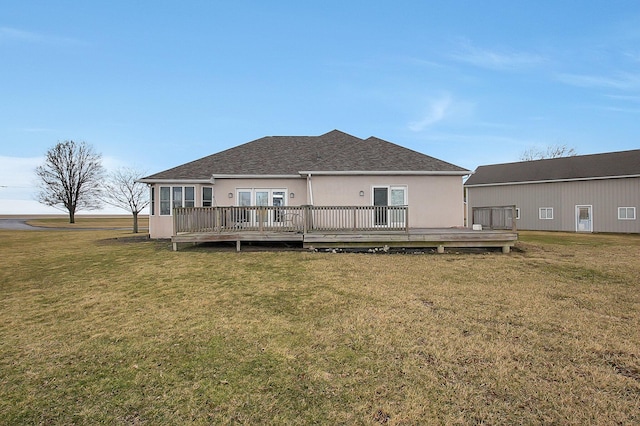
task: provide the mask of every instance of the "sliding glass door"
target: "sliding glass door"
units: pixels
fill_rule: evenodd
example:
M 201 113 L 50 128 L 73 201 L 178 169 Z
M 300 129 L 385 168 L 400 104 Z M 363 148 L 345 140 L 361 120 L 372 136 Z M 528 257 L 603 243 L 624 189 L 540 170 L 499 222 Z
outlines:
M 286 189 L 281 189 L 261 188 L 259 189 L 254 188 L 250 189 L 237 189 L 237 200 L 238 206 L 245 206 L 268 207 L 270 206 L 281 207 L 286 205 Z M 246 222 L 253 226 L 259 223 L 266 224 L 278 223 L 283 221 L 283 215 L 281 210 L 277 209 L 263 209 L 265 210 L 256 209 L 255 214 L 248 210 L 245 212 Z
M 407 205 L 406 186 L 380 186 L 373 188 L 373 195 L 374 215 L 374 226 L 404 226 L 406 221 L 405 212 L 401 210 L 388 209 L 389 206 L 403 206 Z

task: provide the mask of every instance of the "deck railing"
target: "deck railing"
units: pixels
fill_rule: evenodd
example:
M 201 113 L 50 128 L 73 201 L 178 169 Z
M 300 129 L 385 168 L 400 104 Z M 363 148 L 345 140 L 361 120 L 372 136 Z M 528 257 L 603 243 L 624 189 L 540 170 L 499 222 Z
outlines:
M 498 230 L 509 230 L 516 231 L 516 208 L 514 204 L 510 206 L 472 207 L 472 216 L 473 224 L 480 224 L 484 228 Z
M 223 233 L 248 231 L 255 232 L 296 232 L 300 233 L 323 232 L 394 231 L 408 232 L 408 206 L 240 206 L 242 207 L 190 207 L 174 209 L 174 234 L 187 233 L 204 233 L 208 232 Z

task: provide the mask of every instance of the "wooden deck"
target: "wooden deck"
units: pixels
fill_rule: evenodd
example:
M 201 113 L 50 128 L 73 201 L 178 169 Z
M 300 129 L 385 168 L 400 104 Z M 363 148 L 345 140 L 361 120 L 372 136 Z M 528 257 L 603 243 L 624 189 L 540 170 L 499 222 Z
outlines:
M 408 206 L 243 206 L 238 207 L 174 208 L 174 226 L 175 234 L 172 238 L 173 249 L 177 251 L 180 243 L 235 242 L 239 252 L 242 242 L 300 242 L 306 248 L 380 248 L 384 247 L 435 248 L 442 253 L 446 247 L 470 248 L 499 247 L 507 254 L 517 241 L 517 233 L 513 230 L 474 230 L 466 228 L 408 228 Z
M 449 228 L 445 229 L 435 228 L 415 228 L 405 232 L 381 231 L 357 232 L 322 232 L 306 233 L 268 231 L 264 232 L 246 231 L 222 233 L 212 232 L 182 233 L 172 237 L 173 249 L 178 250 L 179 243 L 236 242 L 236 248 L 240 252 L 241 242 L 301 242 L 304 248 L 312 249 L 335 248 L 347 249 L 352 248 L 380 248 L 384 247 L 405 248 L 435 248 L 441 253 L 447 248 L 477 248 L 500 247 L 504 253 L 508 253 L 517 241 L 517 233 L 512 231 L 494 230 L 475 231 L 470 229 Z

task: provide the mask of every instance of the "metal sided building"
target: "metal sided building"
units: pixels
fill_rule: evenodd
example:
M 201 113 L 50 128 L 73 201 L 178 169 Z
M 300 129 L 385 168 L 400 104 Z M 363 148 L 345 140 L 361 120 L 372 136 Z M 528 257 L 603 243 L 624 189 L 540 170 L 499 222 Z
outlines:
M 640 233 L 640 221 L 638 217 L 640 202 L 640 149 L 626 151 L 480 166 L 465 183 L 468 217 L 472 218 L 474 208 L 485 207 L 515 205 L 517 230 L 529 230 L 589 232 Z

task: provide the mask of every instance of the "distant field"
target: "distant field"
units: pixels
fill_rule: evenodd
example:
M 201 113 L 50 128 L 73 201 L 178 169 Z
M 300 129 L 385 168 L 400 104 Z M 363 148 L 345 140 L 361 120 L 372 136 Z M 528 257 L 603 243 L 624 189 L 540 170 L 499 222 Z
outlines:
M 70 224 L 67 216 L 63 216 L 53 217 L 49 216 L 43 217 L 35 216 L 28 219 L 27 223 L 33 226 L 43 227 L 62 228 L 132 228 L 133 220 L 133 216 L 94 216 L 88 215 L 86 216 L 76 216 L 74 224 Z M 138 219 L 139 228 L 143 228 L 148 229 L 148 215 L 140 215 Z
M 231 252 L 196 246 L 173 253 L 168 243 L 136 238 L 127 230 L 18 232 L 0 231 L 0 424 L 389 424 L 640 424 L 640 236 L 522 233 L 518 249 L 507 256 L 496 252 L 468 254 L 339 254 L 302 252 Z M 92 228 L 96 222 L 78 222 Z

